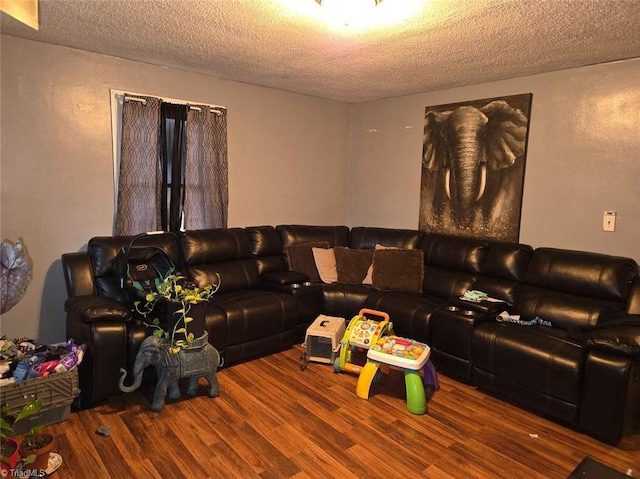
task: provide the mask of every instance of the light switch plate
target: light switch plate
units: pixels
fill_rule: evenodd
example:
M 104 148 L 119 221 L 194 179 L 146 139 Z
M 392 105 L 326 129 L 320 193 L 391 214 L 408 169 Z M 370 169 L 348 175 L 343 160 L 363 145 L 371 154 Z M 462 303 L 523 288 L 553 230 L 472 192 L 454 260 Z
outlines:
M 614 232 L 615 230 L 616 216 L 616 212 L 614 211 L 605 211 L 603 217 L 603 230 L 609 232 Z

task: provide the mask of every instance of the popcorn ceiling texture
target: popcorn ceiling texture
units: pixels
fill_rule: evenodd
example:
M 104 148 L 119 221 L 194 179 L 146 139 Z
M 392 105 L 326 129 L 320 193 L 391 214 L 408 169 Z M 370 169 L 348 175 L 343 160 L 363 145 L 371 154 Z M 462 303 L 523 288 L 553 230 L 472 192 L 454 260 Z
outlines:
M 327 25 L 320 6 L 313 0 L 40 0 L 40 31 L 34 31 L 2 13 L 1 30 L 3 34 L 159 65 L 187 70 L 232 80 L 325 98 L 354 103 L 517 77 L 640 56 L 640 0 L 385 0 L 374 10 L 371 27 L 350 28 Z M 385 24 L 397 3 L 410 2 L 420 4 L 411 17 Z

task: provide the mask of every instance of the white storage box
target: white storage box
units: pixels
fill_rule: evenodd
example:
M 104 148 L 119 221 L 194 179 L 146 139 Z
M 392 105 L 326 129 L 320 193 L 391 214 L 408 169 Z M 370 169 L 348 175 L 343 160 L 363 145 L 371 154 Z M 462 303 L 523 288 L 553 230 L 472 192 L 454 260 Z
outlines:
M 320 315 L 315 320 L 309 327 L 306 332 L 305 341 L 304 346 L 306 350 L 303 356 L 303 370 L 309 361 L 332 364 L 337 356 L 340 348 L 340 344 L 346 329 L 346 323 L 344 318 Z

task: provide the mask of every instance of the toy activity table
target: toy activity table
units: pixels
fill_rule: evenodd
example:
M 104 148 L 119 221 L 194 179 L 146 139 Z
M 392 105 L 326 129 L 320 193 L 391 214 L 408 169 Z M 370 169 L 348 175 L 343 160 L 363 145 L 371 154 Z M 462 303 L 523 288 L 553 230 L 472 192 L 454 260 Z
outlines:
M 364 308 L 360 310 L 359 314 L 353 317 L 343 335 L 341 343 L 340 355 L 334 360 L 334 368 L 335 372 L 347 372 L 359 375 L 363 367 L 352 363 L 352 352 L 359 350 L 368 350 L 384 335 L 393 334 L 393 326 L 389 319 L 389 315 L 385 312 Z M 365 316 L 365 314 L 382 318 L 382 321 L 375 321 Z
M 356 390 L 357 397 L 368 399 L 371 385 L 381 365 L 390 366 L 404 371 L 407 402 L 407 408 L 409 412 L 418 415 L 423 414 L 427 411 L 425 390 L 423 380 L 419 371 L 423 369 L 425 374 L 433 374 L 432 369 L 427 367 L 430 354 L 430 346 L 414 340 L 393 335 L 388 335 L 380 338 L 369 350 L 367 354 L 367 361 L 358 379 Z

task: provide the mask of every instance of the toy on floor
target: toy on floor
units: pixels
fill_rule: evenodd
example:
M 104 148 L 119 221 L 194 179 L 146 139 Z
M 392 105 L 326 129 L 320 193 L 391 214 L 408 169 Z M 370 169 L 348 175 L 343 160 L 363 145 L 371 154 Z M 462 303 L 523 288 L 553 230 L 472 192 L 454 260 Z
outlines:
M 359 377 L 356 389 L 357 396 L 364 399 L 368 399 L 371 384 L 381 366 L 390 366 L 404 371 L 408 411 L 414 414 L 423 414 L 427 411 L 426 401 L 425 384 L 431 394 L 439 388 L 436 371 L 429 359 L 430 355 L 430 346 L 414 340 L 393 335 L 388 335 L 380 338 L 369 350 L 367 354 L 368 360 Z M 421 369 L 424 375 L 424 383 L 420 373 Z
M 335 359 L 337 359 L 341 339 L 344 335 L 345 329 L 345 318 L 335 317 L 320 314 L 306 331 L 305 340 L 303 344 L 304 351 L 302 357 L 302 362 L 301 369 L 304 370 L 309 362 L 312 361 L 329 364 L 333 364 Z
M 386 334 L 393 334 L 392 330 L 393 326 L 389 319 L 389 315 L 384 312 L 364 308 L 355 316 L 351 320 L 342 338 L 341 344 L 340 355 L 334 362 L 334 370 L 339 373 L 344 371 L 359 375 L 363 367 L 352 363 L 352 353 L 359 350 L 367 350 L 378 341 L 380 337 Z M 365 314 L 372 316 L 382 317 L 383 321 L 375 321 L 366 317 Z

